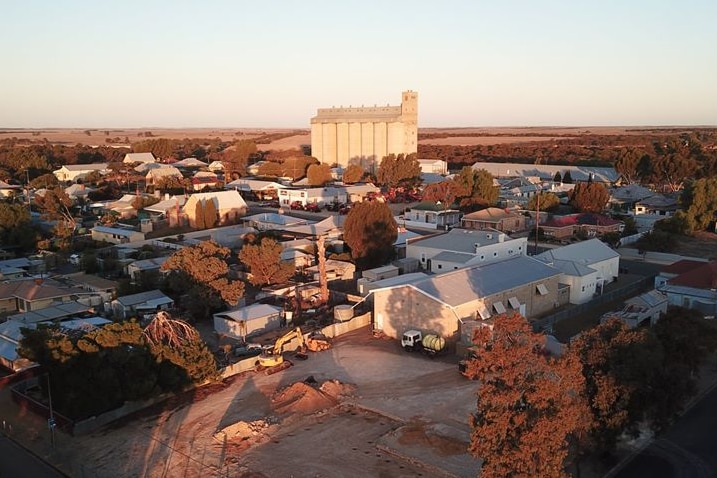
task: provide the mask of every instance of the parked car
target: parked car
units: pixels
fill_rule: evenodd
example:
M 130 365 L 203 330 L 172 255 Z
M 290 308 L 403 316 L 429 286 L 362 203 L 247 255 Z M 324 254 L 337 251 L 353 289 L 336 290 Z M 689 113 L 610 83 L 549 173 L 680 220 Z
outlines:
M 345 205 L 338 209 L 340 210 L 338 211 L 340 215 L 346 215 L 350 212 L 351 208 L 351 206 L 349 205 Z
M 290 209 L 293 210 L 305 210 L 305 208 L 301 201 L 295 201 L 290 204 Z
M 320 212 L 321 208 L 318 203 L 308 203 L 304 206 L 304 210 L 312 212 Z

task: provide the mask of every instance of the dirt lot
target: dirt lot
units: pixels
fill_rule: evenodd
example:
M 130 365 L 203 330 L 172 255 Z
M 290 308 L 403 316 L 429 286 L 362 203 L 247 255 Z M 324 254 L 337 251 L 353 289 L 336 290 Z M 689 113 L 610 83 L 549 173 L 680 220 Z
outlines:
M 81 129 L 44 129 L 40 130 L 22 129 L 8 129 L 0 130 L 0 139 L 13 138 L 36 140 L 47 140 L 52 143 L 67 144 L 106 145 L 106 138 L 128 138 L 130 143 L 145 140 L 144 133 L 148 131 L 152 133 L 151 139 L 163 138 L 172 139 L 203 138 L 219 138 L 225 141 L 233 141 L 239 139 L 252 139 L 268 133 L 290 132 L 295 130 L 276 128 L 261 129 L 223 128 L 219 129 L 205 128 L 176 129 L 147 127 L 149 128 Z M 459 145 L 481 145 L 515 143 L 531 141 L 549 141 L 555 138 L 548 135 L 571 137 L 587 134 L 630 134 L 628 128 L 614 127 L 582 127 L 578 128 L 556 127 L 531 127 L 517 128 L 419 128 L 419 134 L 434 134 L 447 133 L 457 136 L 421 140 L 420 144 Z M 258 146 L 263 150 L 279 150 L 298 149 L 303 145 L 310 144 L 310 132 L 308 128 L 302 133 Z M 459 136 L 462 134 L 483 134 L 486 136 Z M 117 146 L 127 146 L 126 144 L 116 143 Z
M 691 237 L 685 236 L 680 237 L 678 243 L 678 247 L 673 253 L 685 256 L 692 257 L 706 258 L 712 260 L 717 259 L 717 234 L 711 232 L 701 231 Z
M 164 407 L 88 436 L 71 437 L 59 432 L 55 451 L 49 447 L 45 419 L 20 411 L 16 405 L 3 401 L 0 417 L 23 431 L 20 438 L 42 456 L 48 457 L 73 476 L 100 477 L 190 477 L 223 476 L 242 477 L 477 476 L 479 462 L 466 453 L 469 439 L 468 415 L 475 406 L 475 383 L 461 378 L 454 360 L 447 358 L 431 360 L 421 355 L 404 353 L 395 341 L 374 339 L 365 328 L 338 339 L 331 350 L 313 354 L 305 361 L 296 361 L 293 367 L 272 375 L 250 372 L 226 385 L 181 401 L 174 400 Z

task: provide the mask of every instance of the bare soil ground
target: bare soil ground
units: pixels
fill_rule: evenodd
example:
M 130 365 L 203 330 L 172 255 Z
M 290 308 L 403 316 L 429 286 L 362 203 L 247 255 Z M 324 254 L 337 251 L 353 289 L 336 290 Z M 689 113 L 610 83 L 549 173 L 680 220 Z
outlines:
M 128 138 L 130 143 L 151 139 L 163 138 L 172 139 L 207 138 L 218 138 L 224 141 L 233 141 L 239 139 L 254 139 L 266 134 L 299 131 L 301 133 L 286 138 L 282 138 L 265 145 L 260 145 L 260 149 L 273 150 L 299 149 L 302 145 L 310 144 L 310 131 L 275 128 L 260 129 L 242 128 L 193 128 L 179 129 L 146 127 L 148 128 L 66 129 L 59 128 L 41 129 L 0 129 L 0 140 L 8 138 L 28 139 L 37 141 L 47 139 L 50 143 L 59 144 L 107 145 L 106 138 Z M 515 143 L 531 141 L 550 141 L 558 137 L 573 137 L 588 134 L 612 135 L 617 134 L 639 134 L 637 129 L 621 127 L 513 127 L 497 128 L 420 128 L 419 134 L 450 134 L 455 136 L 444 138 L 422 139 L 420 144 L 459 145 L 481 145 Z M 114 146 L 129 146 L 126 142 L 122 141 Z M 148 130 L 152 135 L 150 139 L 144 136 Z M 481 134 L 486 136 L 462 136 L 460 135 Z
M 713 260 L 717 259 L 717 234 L 705 231 L 700 231 L 691 236 L 680 236 L 677 249 L 672 253 L 690 257 L 698 257 Z
M 419 354 L 409 354 L 402 351 L 396 341 L 376 339 L 365 328 L 335 340 L 332 350 L 311 354 L 307 361 L 295 361 L 293 367 L 272 375 L 250 372 L 198 393 L 190 393 L 90 435 L 74 437 L 58 432 L 55 449 L 49 446 L 45 419 L 24 411 L 5 398 L 0 405 L 0 418 L 12 424 L 18 438 L 40 455 L 56 463 L 71 476 L 100 477 L 196 477 L 219 476 L 246 477 L 345 477 L 368 476 L 399 477 L 431 476 L 460 477 L 477 476 L 479 462 L 467 453 L 469 437 L 468 417 L 475 404 L 475 383 L 466 380 L 458 373 L 456 361 L 448 357 L 431 360 Z

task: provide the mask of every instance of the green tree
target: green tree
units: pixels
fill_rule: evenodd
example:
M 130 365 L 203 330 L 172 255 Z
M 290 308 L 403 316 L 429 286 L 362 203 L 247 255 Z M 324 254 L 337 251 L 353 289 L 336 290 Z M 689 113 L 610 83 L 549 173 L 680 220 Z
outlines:
M 659 184 L 666 186 L 672 192 L 679 191 L 687 179 L 694 177 L 699 165 L 695 159 L 680 152 L 670 154 L 658 155 L 653 162 L 653 169 L 654 181 Z
M 54 174 L 50 173 L 45 174 L 41 175 L 30 181 L 30 187 L 36 189 L 43 189 L 41 188 L 49 189 L 56 186 L 60 183 L 57 178 Z
M 494 184 L 494 179 L 492 175 L 484 169 L 475 170 L 469 166 L 465 166 L 454 179 L 463 193 L 460 200 L 460 205 L 461 209 L 467 212 L 494 205 L 498 202 L 499 190 Z
M 438 183 L 431 184 L 425 187 L 423 194 L 423 199 L 429 201 L 439 202 L 443 205 L 444 210 L 450 208 L 455 202 L 457 198 L 461 196 L 463 192 L 462 189 L 458 183 L 452 180 L 446 180 Z
M 218 221 L 218 211 L 213 199 L 209 198 L 211 199 L 204 200 L 203 203 L 204 224 L 207 229 L 214 227 Z
M 492 330 L 487 327 L 478 328 L 474 340 L 480 350 L 467 365 L 467 373 L 479 380 L 477 408 L 471 419 L 472 432 L 470 449 L 472 453 L 483 460 L 480 476 L 486 478 L 535 476 L 554 477 L 568 477 L 565 468 L 568 463 L 571 441 L 587 428 L 588 408 L 581 394 L 584 384 L 580 363 L 573 357 L 553 358 L 544 353 L 545 335 L 533 333 L 526 319 L 518 314 L 496 316 Z
M 296 180 L 306 176 L 308 168 L 312 165 L 316 165 L 320 164 L 316 158 L 305 156 L 293 156 L 285 159 L 281 166 L 281 175 Z
M 537 206 L 539 205 L 539 211 L 545 211 L 552 210 L 556 208 L 560 205 L 560 199 L 554 194 L 550 192 L 545 192 L 541 191 L 536 195 L 532 196 L 529 200 L 526 206 L 526 209 L 535 211 Z
M 267 161 L 259 166 L 258 173 L 261 176 L 275 177 L 279 177 L 283 175 L 283 170 L 282 165 L 276 162 L 271 161 Z
M 245 175 L 249 158 L 257 154 L 257 149 L 256 144 L 251 140 L 237 140 L 232 147 L 226 149 L 223 155 L 222 162 L 224 166 L 227 177 L 232 177 L 236 176 L 240 177 Z
M 402 154 L 397 155 L 391 154 L 382 159 L 377 172 L 377 178 L 379 183 L 385 186 L 394 188 L 397 187 L 414 187 L 420 184 L 421 168 L 415 154 L 406 155 Z
M 680 198 L 680 202 L 685 213 L 686 223 L 686 232 L 690 234 L 696 231 L 708 229 L 706 228 L 715 222 L 717 211 L 717 178 L 710 177 L 688 182 Z
M 605 208 L 610 197 L 610 193 L 605 186 L 599 183 L 589 182 L 582 182 L 575 185 L 569 196 L 571 205 L 580 212 L 601 213 Z
M 558 183 L 562 183 L 562 176 L 560 172 L 558 170 L 553 177 L 553 182 Z
M 61 187 L 58 186 L 53 189 L 48 189 L 43 196 L 35 195 L 35 202 L 41 212 L 44 219 L 56 222 L 53 230 L 55 243 L 60 250 L 67 250 L 70 245 L 76 222 L 70 209 L 74 203 Z
M 183 248 L 174 253 L 160 268 L 165 271 L 171 271 L 168 277 L 170 289 L 182 293 L 189 293 L 195 317 L 202 318 L 208 317 L 211 311 L 224 309 L 226 303 L 233 307 L 244 294 L 244 282 L 228 279 L 229 268 L 226 262 L 230 255 L 230 250 L 212 241 L 204 241 L 196 245 Z
M 331 170 L 330 166 L 327 164 L 313 164 L 308 167 L 307 172 L 307 179 L 310 186 L 322 186 L 332 181 Z
M 571 184 L 574 182 L 572 178 L 572 176 L 570 170 L 567 170 L 563 176 L 563 181 L 561 181 L 565 184 Z
M 394 244 L 398 236 L 398 228 L 392 213 L 387 204 L 375 201 L 357 203 L 351 208 L 344 225 L 344 240 L 350 248 L 352 256 L 360 268 L 365 269 L 382 265 L 394 255 Z
M 25 205 L 0 202 L 0 243 L 7 246 L 9 245 L 18 246 L 22 252 L 32 251 L 36 248 L 39 237 L 39 233 L 36 227 L 32 224 L 29 210 Z
M 204 216 L 205 204 L 206 202 L 203 200 L 199 200 L 195 202 L 195 207 L 194 216 L 195 220 L 194 229 L 201 230 L 206 229 L 205 222 L 205 214 Z
M 280 243 L 273 239 L 268 237 L 263 237 L 257 242 L 244 244 L 238 255 L 240 261 L 248 268 L 251 273 L 250 282 L 255 285 L 259 286 L 275 284 L 283 284 L 294 274 L 295 270 L 293 264 L 281 260 L 281 254 L 283 249 Z
M 175 176 L 164 176 L 157 179 L 154 184 L 155 190 L 165 193 L 182 193 L 191 188 L 191 185 L 188 179 L 182 178 Z
M 356 164 L 352 164 L 347 167 L 343 173 L 343 182 L 347 184 L 353 184 L 360 181 L 363 176 L 365 171 L 360 165 Z
M 133 199 L 131 204 L 134 209 L 138 211 L 145 208 L 160 202 L 159 198 L 151 196 L 145 196 L 139 195 Z
M 590 415 L 591 423 L 589 433 L 593 449 L 604 453 L 613 449 L 619 436 L 625 431 L 635 433 L 639 424 L 645 416 L 652 399 L 650 389 L 654 385 L 657 373 L 663 360 L 661 349 L 658 342 L 644 328 L 630 329 L 619 319 L 612 319 L 600 325 L 584 332 L 571 343 L 568 354 L 576 357 L 582 365 L 582 372 L 585 379 L 585 395 L 590 406 Z
M 615 162 L 615 169 L 627 182 L 629 185 L 635 182 L 641 177 L 642 158 L 645 153 L 635 148 L 624 148 L 619 151 L 618 156 Z

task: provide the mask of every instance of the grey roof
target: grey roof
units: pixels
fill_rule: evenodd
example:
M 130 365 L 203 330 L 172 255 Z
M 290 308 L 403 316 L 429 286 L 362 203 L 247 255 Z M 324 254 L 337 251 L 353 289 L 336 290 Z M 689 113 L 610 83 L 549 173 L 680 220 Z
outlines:
M 444 251 L 438 254 L 432 258 L 432 261 L 439 261 L 455 263 L 463 264 L 476 257 L 472 254 L 458 252 Z
M 91 308 L 83 304 L 73 301 L 55 305 L 34 311 L 10 315 L 8 319 L 18 322 L 29 323 L 48 321 L 60 318 L 87 311 Z
M 495 244 L 499 242 L 499 236 L 504 235 L 504 243 L 514 239 L 495 229 L 477 230 L 455 228 L 447 233 L 428 237 L 423 239 L 417 239 L 410 242 L 407 247 L 416 246 L 443 250 L 447 251 L 460 252 L 475 254 L 476 243 L 482 246 L 490 244 Z
M 119 297 L 116 300 L 121 304 L 126 307 L 144 303 L 148 301 L 154 300 L 158 300 L 163 298 L 167 298 L 171 301 L 166 295 L 159 290 L 153 290 L 135 294 Z
M 691 287 L 679 285 L 671 284 L 669 282 L 659 287 L 659 290 L 665 293 L 670 293 L 679 295 L 683 295 L 716 301 L 717 301 L 717 292 L 706 289 L 699 289 Z
M 151 270 L 160 268 L 170 257 L 158 257 L 156 258 L 152 258 L 134 261 L 130 265 L 135 268 L 141 271 L 144 270 Z
M 451 306 L 458 306 L 478 298 L 490 296 L 498 293 L 532 283 L 542 281 L 560 274 L 558 270 L 544 263 L 527 256 L 518 256 L 507 260 L 478 266 L 464 268 L 438 275 L 414 284 L 413 287 Z
M 219 313 L 214 315 L 215 318 L 219 318 L 227 320 L 240 321 L 251 321 L 251 320 L 265 317 L 279 314 L 282 309 L 278 307 L 267 304 L 255 304 L 235 310 Z
M 667 297 L 662 293 L 656 290 L 652 290 L 635 297 L 625 300 L 626 304 L 638 303 L 640 302 L 647 306 L 651 308 L 667 302 Z
M 142 234 L 137 231 L 125 229 L 117 228 L 102 226 L 94 226 L 93 230 L 104 233 L 113 234 L 120 236 L 130 237 L 135 234 Z
M 556 259 L 552 263 L 553 267 L 554 267 L 564 274 L 571 276 L 581 277 L 596 273 L 597 269 L 593 269 L 584 265 L 573 261 Z
M 576 243 L 552 249 L 535 256 L 535 258 L 547 263 L 555 262 L 557 260 L 561 260 L 572 261 L 584 264 L 593 264 L 621 256 L 620 254 L 598 239 L 594 238 L 589 240 Z
M 420 272 L 413 272 L 392 277 L 376 281 L 369 282 L 373 288 L 377 288 L 388 287 L 412 283 L 425 279 L 429 277 L 426 273 Z
M 558 171 L 563 177 L 567 171 L 570 171 L 570 175 L 573 181 L 588 181 L 592 175 L 593 180 L 608 183 L 614 183 L 619 179 L 620 175 L 614 168 L 604 167 L 591 167 L 568 165 L 542 165 L 510 163 L 491 163 L 475 162 L 472 167 L 475 170 L 484 169 L 491 173 L 494 177 L 500 177 L 531 176 L 552 180 Z

